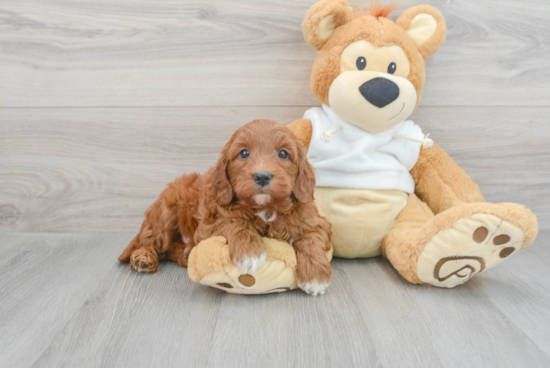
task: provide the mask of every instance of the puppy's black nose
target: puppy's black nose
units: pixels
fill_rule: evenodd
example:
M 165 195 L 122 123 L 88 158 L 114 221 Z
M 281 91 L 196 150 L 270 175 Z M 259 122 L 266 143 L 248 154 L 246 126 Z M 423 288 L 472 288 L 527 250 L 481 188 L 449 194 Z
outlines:
M 260 172 L 258 172 L 254 174 L 253 178 L 256 184 L 263 187 L 268 185 L 272 180 L 273 176 L 271 173 L 264 171 Z
M 396 100 L 399 96 L 400 90 L 396 83 L 392 81 L 385 78 L 378 77 L 368 81 L 363 84 L 359 87 L 359 91 L 365 99 L 375 106 L 382 108 Z

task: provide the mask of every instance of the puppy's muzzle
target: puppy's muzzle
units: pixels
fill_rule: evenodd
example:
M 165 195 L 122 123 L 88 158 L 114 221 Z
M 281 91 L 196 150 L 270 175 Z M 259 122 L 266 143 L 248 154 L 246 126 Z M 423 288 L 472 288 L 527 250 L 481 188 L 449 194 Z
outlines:
M 392 81 L 385 78 L 378 77 L 370 80 L 366 82 L 359 87 L 359 91 L 364 98 L 373 105 L 377 107 L 382 108 L 395 101 L 399 97 L 400 91 L 398 85 Z
M 273 177 L 274 176 L 270 173 L 265 171 L 261 171 L 254 174 L 253 178 L 255 183 L 261 187 L 264 187 L 268 185 L 272 181 Z

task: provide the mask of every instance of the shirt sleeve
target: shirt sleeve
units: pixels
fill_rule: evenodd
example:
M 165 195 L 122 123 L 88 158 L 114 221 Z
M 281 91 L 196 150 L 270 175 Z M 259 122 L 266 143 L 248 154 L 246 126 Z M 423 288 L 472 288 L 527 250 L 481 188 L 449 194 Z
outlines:
M 391 154 L 409 171 L 414 167 L 418 159 L 421 145 L 420 143 L 401 138 L 393 137 L 389 143 L 379 149 L 385 152 Z M 419 139 L 424 139 L 425 137 L 420 127 L 410 120 L 407 120 L 400 124 L 400 126 L 393 132 L 404 136 Z

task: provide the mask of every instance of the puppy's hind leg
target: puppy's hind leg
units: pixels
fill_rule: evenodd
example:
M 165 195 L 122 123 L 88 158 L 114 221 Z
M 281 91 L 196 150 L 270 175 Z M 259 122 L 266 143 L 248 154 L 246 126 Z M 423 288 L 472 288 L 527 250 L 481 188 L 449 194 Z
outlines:
M 158 267 L 158 255 L 152 243 L 142 242 L 140 238 L 143 233 L 143 229 L 131 242 L 128 246 L 118 258 L 119 262 L 124 263 L 130 263 L 130 268 L 138 272 L 154 273 Z
M 150 249 L 145 248 L 141 248 L 134 251 L 130 259 L 130 267 L 134 270 L 138 272 L 152 273 L 156 271 L 158 267 L 158 257 L 155 251 Z
M 176 262 L 182 267 L 187 267 L 187 256 L 191 250 L 192 242 L 181 236 L 180 227 L 189 234 L 193 234 L 192 218 L 188 218 L 187 212 L 195 212 L 189 209 L 189 204 L 194 195 L 190 192 L 190 188 L 197 178 L 197 174 L 182 176 L 168 186 L 159 197 L 146 211 L 145 218 L 140 231 L 119 258 L 119 261 L 125 263 L 129 262 L 132 269 L 141 272 L 153 273 L 157 270 L 159 259 L 167 258 Z
M 140 246 L 139 239 L 140 234 L 138 234 L 132 241 L 119 257 L 118 261 L 122 263 L 130 263 L 130 268 L 136 271 L 150 273 L 155 272 L 158 266 L 158 257 L 156 252 L 153 248 L 145 246 Z
M 118 261 L 122 263 L 129 263 L 132 252 L 135 250 L 138 242 L 138 236 L 134 237 L 134 238 L 122 253 L 118 258 Z
M 159 255 L 165 255 L 170 245 L 170 241 L 173 237 L 174 231 L 177 231 L 177 226 L 176 215 L 166 200 L 168 188 L 155 203 L 153 203 L 147 210 L 145 214 L 145 219 L 138 235 L 132 241 L 119 257 L 119 261 L 123 263 L 130 263 L 130 268 L 139 272 L 153 273 L 157 270 L 159 261 Z
M 172 243 L 169 249 L 166 254 L 166 258 L 171 261 L 176 262 L 179 266 L 187 268 L 188 266 L 188 261 L 190 253 L 193 247 L 190 245 L 188 241 L 184 243 L 185 239 L 180 242 L 180 241 Z

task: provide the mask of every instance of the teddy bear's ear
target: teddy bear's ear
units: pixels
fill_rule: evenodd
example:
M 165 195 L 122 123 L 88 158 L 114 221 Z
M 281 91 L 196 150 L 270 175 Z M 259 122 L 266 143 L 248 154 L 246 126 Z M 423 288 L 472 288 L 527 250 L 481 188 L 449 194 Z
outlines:
M 302 25 L 305 41 L 318 50 L 321 49 L 336 28 L 345 24 L 352 20 L 353 16 L 353 10 L 349 6 L 346 0 L 322 0 L 315 4 L 307 13 Z
M 422 5 L 413 7 L 407 10 L 397 19 L 396 24 L 406 30 L 408 34 L 412 37 L 424 59 L 426 59 L 433 55 L 444 43 L 446 35 L 446 23 L 441 13 L 433 7 L 426 5 Z

